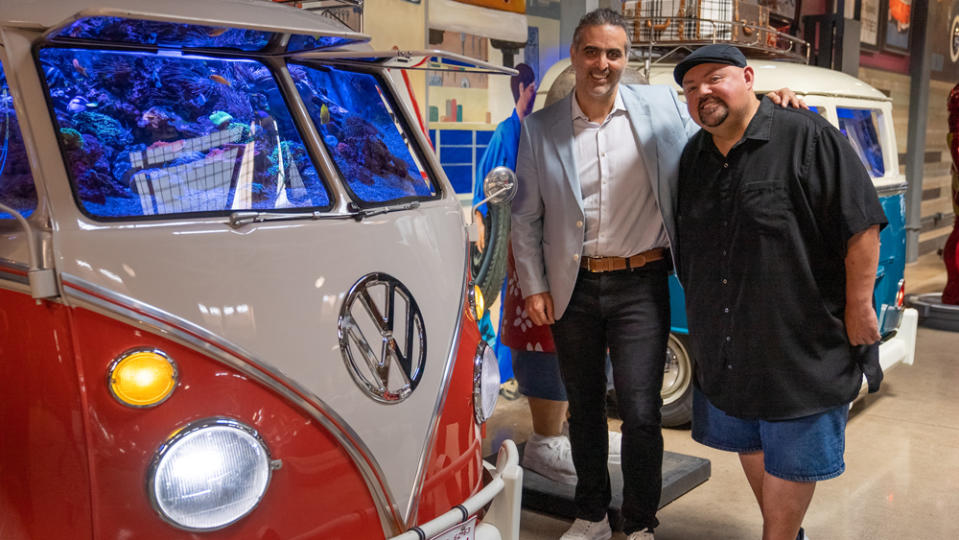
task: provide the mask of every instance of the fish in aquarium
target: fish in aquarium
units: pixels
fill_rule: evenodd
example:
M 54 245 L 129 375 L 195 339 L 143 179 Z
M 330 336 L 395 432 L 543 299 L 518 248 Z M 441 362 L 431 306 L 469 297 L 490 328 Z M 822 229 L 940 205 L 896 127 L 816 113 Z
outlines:
M 224 85 L 228 87 L 233 87 L 229 80 L 222 76 L 217 74 L 210 74 L 209 79 L 217 83 Z
M 71 100 L 67 106 L 67 110 L 70 112 L 75 113 L 98 107 L 98 103 L 89 101 L 85 98 L 81 96 L 76 96 Z
M 326 125 L 330 120 L 330 112 L 328 107 L 325 103 L 321 105 L 320 116 L 321 125 Z
M 77 72 L 83 77 L 87 77 L 87 69 L 81 65 L 78 59 L 74 58 L 72 61 L 72 65 Z

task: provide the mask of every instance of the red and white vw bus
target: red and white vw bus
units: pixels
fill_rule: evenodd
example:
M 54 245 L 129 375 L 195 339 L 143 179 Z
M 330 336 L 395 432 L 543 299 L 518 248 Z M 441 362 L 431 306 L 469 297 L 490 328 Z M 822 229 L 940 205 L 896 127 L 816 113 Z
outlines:
M 460 205 L 382 61 L 361 35 L 318 15 L 260 1 L 4 0 L 0 13 L 0 447 L 0 537 L 5 539 L 292 538 L 517 539 L 522 476 L 514 443 L 506 441 L 494 466 L 481 459 L 481 431 L 499 390 L 495 358 L 479 338 L 467 262 L 468 231 Z M 410 56 L 392 52 L 392 63 L 414 63 Z

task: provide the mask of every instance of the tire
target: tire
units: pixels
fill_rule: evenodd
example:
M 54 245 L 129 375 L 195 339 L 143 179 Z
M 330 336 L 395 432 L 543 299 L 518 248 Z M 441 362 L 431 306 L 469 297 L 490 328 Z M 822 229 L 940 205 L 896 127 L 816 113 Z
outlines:
M 692 364 L 687 345 L 687 337 L 671 333 L 669 337 L 666 355 L 666 362 L 662 389 L 661 393 L 663 404 L 661 411 L 662 417 L 662 426 L 667 427 L 674 427 L 688 424 L 692 417 L 692 397 L 693 381 Z
M 487 215 L 484 219 L 486 234 L 486 247 L 485 251 L 480 251 L 472 244 L 470 249 L 473 280 L 475 285 L 480 288 L 487 310 L 500 292 L 506 273 L 510 225 L 510 203 L 500 203 L 498 204 L 487 204 Z

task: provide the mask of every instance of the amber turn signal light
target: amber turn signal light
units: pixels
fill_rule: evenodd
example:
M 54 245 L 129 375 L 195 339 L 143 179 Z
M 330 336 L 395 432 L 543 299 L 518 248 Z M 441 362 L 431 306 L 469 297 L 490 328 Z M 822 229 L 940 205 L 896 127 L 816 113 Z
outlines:
M 172 359 L 162 351 L 155 349 L 136 349 L 121 354 L 111 365 L 108 372 L 108 385 L 114 398 L 124 405 L 140 408 L 156 406 L 163 402 L 173 393 L 178 381 L 178 370 Z

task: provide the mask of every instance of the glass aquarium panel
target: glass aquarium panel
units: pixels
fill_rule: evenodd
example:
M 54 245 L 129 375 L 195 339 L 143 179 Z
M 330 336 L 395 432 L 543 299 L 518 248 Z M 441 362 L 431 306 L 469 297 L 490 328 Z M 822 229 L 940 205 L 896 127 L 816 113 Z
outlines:
M 884 163 L 881 146 L 877 132 L 876 119 L 877 111 L 865 109 L 854 109 L 837 107 L 837 113 L 840 131 L 845 135 L 855 150 L 865 168 L 874 179 L 884 176 Z
M 0 202 L 11 207 L 27 218 L 37 207 L 37 195 L 21 133 L 8 84 L 2 65 L 0 65 Z M 12 219 L 11 214 L 0 212 L 0 219 Z
M 329 207 L 329 195 L 308 154 L 270 69 L 257 61 L 189 55 L 43 47 L 38 54 L 60 136 L 60 143 L 80 207 L 93 218 L 122 218 L 194 213 L 220 213 L 229 211 Z
M 313 68 L 289 63 L 288 68 L 320 136 L 347 186 L 360 205 L 383 203 L 404 199 L 431 198 L 437 196 L 437 190 L 419 157 L 411 145 L 405 128 L 380 82 L 371 74 L 324 66 Z
M 74 39 L 116 42 L 165 47 L 204 47 L 236 49 L 246 51 L 260 51 L 267 45 L 274 34 L 270 32 L 243 29 L 112 17 L 98 16 L 82 18 L 51 35 L 51 39 Z
M 295 34 L 290 37 L 287 47 L 287 52 L 295 52 L 316 49 L 321 49 L 337 47 L 359 42 L 366 41 L 347 37 L 335 36 L 313 36 L 307 35 Z

